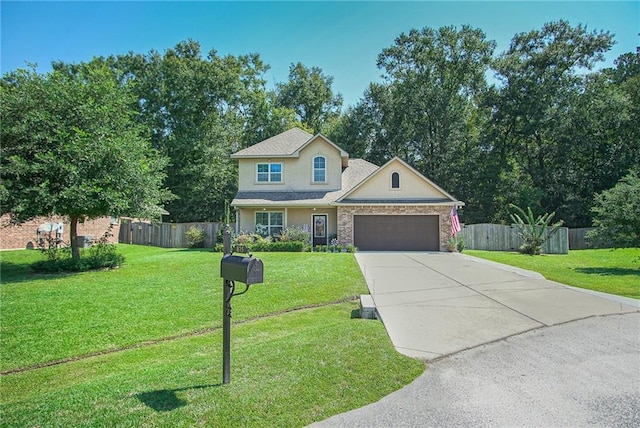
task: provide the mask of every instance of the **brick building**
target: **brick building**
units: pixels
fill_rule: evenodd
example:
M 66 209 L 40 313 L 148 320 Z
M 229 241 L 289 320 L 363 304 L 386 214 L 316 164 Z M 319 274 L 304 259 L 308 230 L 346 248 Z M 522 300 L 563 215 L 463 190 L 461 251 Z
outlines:
M 0 249 L 16 249 L 37 248 L 37 231 L 38 227 L 46 223 L 63 223 L 63 231 L 61 237 L 64 243 L 70 244 L 70 225 L 63 217 L 39 217 L 19 225 L 9 225 L 9 215 L 4 215 L 0 217 Z M 78 236 L 91 236 L 95 241 L 103 236 L 111 224 L 113 224 L 112 235 L 108 241 L 117 244 L 120 224 L 116 218 L 104 217 L 95 220 L 88 220 L 82 223 L 78 223 Z

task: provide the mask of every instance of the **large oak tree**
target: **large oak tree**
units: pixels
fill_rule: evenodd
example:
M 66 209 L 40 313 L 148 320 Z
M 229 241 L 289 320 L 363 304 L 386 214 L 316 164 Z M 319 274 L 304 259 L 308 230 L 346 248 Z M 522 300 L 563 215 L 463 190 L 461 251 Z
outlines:
M 80 255 L 76 242 L 78 221 L 107 216 L 154 216 L 160 213 L 162 203 L 170 197 L 170 193 L 161 187 L 166 161 L 151 146 L 148 132 L 135 121 L 136 112 L 130 107 L 136 102 L 126 87 L 122 86 L 110 69 L 99 62 L 65 68 L 61 66 L 48 74 L 39 74 L 33 69 L 22 69 L 3 75 L 0 88 L 2 101 L 0 105 L 2 150 L 1 158 L 0 209 L 2 214 L 9 213 L 13 222 L 21 222 L 39 216 L 61 215 L 69 218 L 73 257 L 77 259 Z

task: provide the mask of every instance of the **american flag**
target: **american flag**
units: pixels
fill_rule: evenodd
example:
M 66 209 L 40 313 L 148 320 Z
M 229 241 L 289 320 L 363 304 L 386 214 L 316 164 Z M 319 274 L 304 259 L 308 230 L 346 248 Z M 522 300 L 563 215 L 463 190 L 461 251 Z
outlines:
M 461 228 L 458 215 L 457 209 L 455 205 L 454 205 L 451 212 L 451 222 L 452 226 L 451 231 L 451 236 L 455 236 L 457 233 L 461 231 Z

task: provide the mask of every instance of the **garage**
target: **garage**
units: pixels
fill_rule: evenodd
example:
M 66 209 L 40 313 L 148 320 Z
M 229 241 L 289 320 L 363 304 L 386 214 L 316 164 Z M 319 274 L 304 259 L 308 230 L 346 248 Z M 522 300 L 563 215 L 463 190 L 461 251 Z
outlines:
M 362 251 L 440 251 L 439 226 L 439 215 L 354 215 L 353 219 L 354 235 L 354 245 Z

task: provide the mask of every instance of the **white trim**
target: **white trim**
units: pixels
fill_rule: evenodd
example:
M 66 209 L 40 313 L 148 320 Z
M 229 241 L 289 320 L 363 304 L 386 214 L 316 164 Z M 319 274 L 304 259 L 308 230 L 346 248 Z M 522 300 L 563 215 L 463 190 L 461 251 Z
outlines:
M 315 216 L 325 216 L 325 244 L 320 245 L 329 245 L 329 234 L 330 236 L 329 229 L 330 217 L 328 213 L 320 212 L 311 212 L 311 220 L 310 227 L 311 225 L 310 235 L 311 243 L 313 247 L 315 228 L 313 217 Z
M 311 157 L 311 183 L 314 184 L 326 184 L 328 183 L 327 178 L 327 157 L 321 153 Z M 319 158 L 322 158 L 324 161 L 324 168 L 320 169 L 321 168 L 318 168 L 319 172 L 321 169 L 324 173 L 324 180 L 320 181 L 316 181 L 315 178 L 315 170 L 316 172 L 315 164 L 315 160 Z
M 284 184 L 284 162 L 258 161 L 255 165 L 255 185 L 274 184 Z M 281 181 L 272 181 L 270 175 L 278 173 L 272 173 L 271 168 L 272 165 L 280 165 L 280 175 Z M 268 171 L 266 172 L 268 180 L 266 181 L 259 181 L 258 176 L 260 174 L 265 174 L 264 172 L 260 173 L 258 169 L 260 165 L 268 165 Z
M 268 224 L 262 226 L 267 227 L 268 236 L 273 236 L 271 233 L 271 229 L 274 227 L 280 227 L 284 230 L 285 226 L 285 215 L 284 211 L 276 210 L 258 209 L 254 209 L 254 230 L 257 231 L 258 223 L 256 218 L 258 213 L 264 213 L 268 214 Z M 271 214 L 276 213 L 282 214 L 282 225 L 271 225 Z

